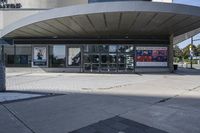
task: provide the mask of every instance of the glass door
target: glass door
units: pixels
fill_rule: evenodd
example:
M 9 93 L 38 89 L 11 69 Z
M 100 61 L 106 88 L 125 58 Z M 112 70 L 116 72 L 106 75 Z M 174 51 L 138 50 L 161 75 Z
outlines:
M 80 67 L 81 65 L 81 48 L 79 47 L 71 47 L 69 48 L 68 49 L 68 59 L 67 64 L 68 62 L 67 66 L 72 67 Z
M 132 45 L 119 45 L 118 48 L 118 72 L 134 72 L 135 56 L 134 46 Z

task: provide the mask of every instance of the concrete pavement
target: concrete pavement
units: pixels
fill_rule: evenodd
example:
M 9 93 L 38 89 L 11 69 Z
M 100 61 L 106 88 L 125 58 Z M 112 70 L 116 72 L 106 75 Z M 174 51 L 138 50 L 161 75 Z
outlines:
M 87 128 L 110 119 L 118 117 L 120 118 L 129 120 L 136 125 L 140 124 L 151 130 L 148 130 L 153 132 L 188 133 L 200 133 L 200 127 L 200 70 L 195 70 L 182 69 L 174 74 L 135 74 L 131 75 L 117 74 L 112 75 L 110 74 L 105 75 L 99 74 L 29 74 L 21 75 L 8 74 L 8 85 L 9 91 L 15 88 L 19 91 L 25 91 L 57 92 L 66 94 L 52 97 L 33 99 L 33 100 L 14 102 L 0 105 L 0 124 L 4 126 L 0 126 L 0 132 L 5 133 L 50 133 L 83 132 L 81 129 Z M 131 133 L 127 126 L 125 129 L 123 124 L 119 124 L 117 128 L 121 128 L 121 131 L 115 129 L 113 132 L 119 133 Z M 146 132 L 143 130 L 136 130 L 139 132 Z M 106 130 L 101 132 L 107 133 Z

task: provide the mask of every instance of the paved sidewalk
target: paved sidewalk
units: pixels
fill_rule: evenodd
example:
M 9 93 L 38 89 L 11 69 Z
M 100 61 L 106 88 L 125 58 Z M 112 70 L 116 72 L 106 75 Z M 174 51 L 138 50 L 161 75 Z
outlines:
M 107 133 L 112 130 L 115 133 L 133 133 L 133 129 L 138 132 L 156 132 L 160 133 L 164 132 L 177 133 L 200 133 L 200 70 L 190 70 L 182 69 L 174 74 L 135 74 L 131 75 L 117 74 L 112 75 L 110 74 L 105 75 L 101 74 L 42 74 L 8 75 L 7 84 L 9 90 L 27 91 L 44 92 L 57 92 L 65 94 L 56 96 L 9 103 L 0 105 L 0 132 L 5 133 L 65 133 L 69 132 L 78 133 L 84 133 L 86 128 L 87 133 L 94 133 L 98 131 L 101 133 Z M 119 118 L 123 120 L 118 123 L 112 123 L 105 126 L 101 124 L 112 119 L 114 121 Z M 102 125 L 104 130 L 100 130 L 101 129 Z

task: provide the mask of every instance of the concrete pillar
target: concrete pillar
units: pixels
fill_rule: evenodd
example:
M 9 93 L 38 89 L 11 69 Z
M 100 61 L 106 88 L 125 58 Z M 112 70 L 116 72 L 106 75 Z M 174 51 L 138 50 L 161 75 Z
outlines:
M 6 85 L 5 72 L 5 68 L 4 64 L 0 62 L 0 92 L 2 92 L 6 90 Z
M 5 72 L 4 57 L 4 48 L 5 47 L 1 46 L 2 48 L 0 50 L 1 50 L 0 55 L 1 53 L 0 58 L 1 56 L 0 63 L 0 92 L 2 92 L 6 90 L 6 76 Z
M 169 71 L 172 72 L 174 71 L 173 60 L 174 55 L 173 44 L 173 38 L 174 38 L 172 34 L 169 39 L 170 40 L 169 49 Z

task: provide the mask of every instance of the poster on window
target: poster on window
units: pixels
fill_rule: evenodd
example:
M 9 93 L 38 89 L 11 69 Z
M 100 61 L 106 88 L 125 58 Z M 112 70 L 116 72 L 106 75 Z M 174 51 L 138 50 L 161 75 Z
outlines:
M 34 47 L 33 55 L 34 53 L 33 61 L 33 65 L 36 66 L 46 66 L 47 64 L 47 48 L 45 47 Z
M 149 67 L 154 66 L 164 66 L 162 67 L 168 66 L 167 55 L 169 54 L 167 54 L 168 52 L 168 48 L 166 47 L 137 47 L 136 50 L 136 65 L 139 66 Z

